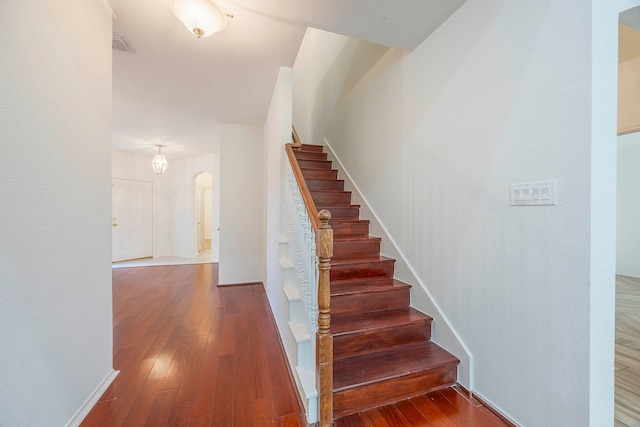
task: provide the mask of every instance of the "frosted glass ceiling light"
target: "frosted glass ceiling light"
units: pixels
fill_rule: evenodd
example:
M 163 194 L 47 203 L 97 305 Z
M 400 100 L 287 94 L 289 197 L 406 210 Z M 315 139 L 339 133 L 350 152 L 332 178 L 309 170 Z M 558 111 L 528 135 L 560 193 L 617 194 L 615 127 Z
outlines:
M 198 38 L 205 37 L 215 33 L 220 32 L 226 27 L 227 17 L 218 6 L 209 0 L 171 0 L 171 8 L 174 15 L 184 24 L 187 29 L 195 34 Z
M 152 166 L 156 174 L 162 174 L 166 171 L 168 164 L 168 163 L 165 157 L 161 152 L 162 145 L 158 145 L 159 148 L 158 153 L 154 158 L 152 162 Z

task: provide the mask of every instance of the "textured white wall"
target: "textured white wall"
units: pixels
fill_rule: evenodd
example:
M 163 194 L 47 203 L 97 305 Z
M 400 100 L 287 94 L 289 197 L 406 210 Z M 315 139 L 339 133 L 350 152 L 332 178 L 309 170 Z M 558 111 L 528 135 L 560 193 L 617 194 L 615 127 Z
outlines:
M 308 28 L 300 47 L 294 65 L 293 82 L 293 103 L 296 107 L 292 111 L 293 123 L 300 139 L 306 144 L 321 145 L 325 127 L 332 116 L 331 108 L 335 102 L 335 97 L 339 92 L 341 87 L 331 88 L 324 87 L 320 92 L 317 87 L 322 81 L 327 72 L 334 64 L 336 55 L 350 39 L 344 36 L 319 30 L 312 28 Z M 368 42 L 367 46 L 378 46 Z
M 0 6 L 0 206 L 0 426 L 62 426 L 67 424 L 99 385 L 109 380 L 112 370 L 111 255 L 110 237 L 111 175 L 110 167 L 111 109 L 111 14 L 101 1 L 39 0 L 35 1 L 3 0 Z
M 617 17 L 605 1 L 593 1 L 592 9 L 549 0 L 539 2 L 470 0 L 411 54 L 355 41 L 336 44 L 333 37 L 327 42 L 338 50 L 316 58 L 328 72 L 300 89 L 317 88 L 317 93 L 307 96 L 301 112 L 294 103 L 294 117 L 308 118 L 304 126 L 294 123 L 301 133 L 325 136 L 402 252 L 468 346 L 474 358 L 473 389 L 523 426 L 562 426 L 606 425 L 613 418 L 613 257 L 615 186 L 615 82 L 614 52 Z M 558 205 L 550 207 L 510 207 L 509 184 L 550 179 L 558 181 Z M 298 92 L 298 65 L 294 65 L 294 93 Z
M 171 166 L 163 175 L 156 175 L 151 166 L 151 158 L 135 154 L 112 150 L 112 177 L 117 178 L 153 182 L 153 257 L 171 256 L 171 249 L 172 209 L 171 178 L 173 171 Z
M 282 290 L 282 274 L 279 262 L 279 240 L 281 236 L 286 236 L 286 226 L 281 209 L 284 172 L 283 161 L 287 161 L 284 152 L 284 145 L 291 142 L 292 116 L 292 69 L 287 67 L 281 67 L 277 78 L 264 128 L 264 143 L 265 149 L 264 156 L 265 172 L 264 181 L 265 207 L 266 211 L 265 224 L 265 284 L 270 303 L 279 328 L 286 328 L 288 319 L 288 303 Z
M 616 273 L 636 277 L 640 277 L 640 142 L 640 133 L 633 133 L 618 137 L 618 171 L 617 226 L 617 260 Z
M 220 284 L 232 284 L 264 281 L 264 225 L 265 221 L 264 194 L 264 161 L 263 128 L 235 125 L 224 125 L 221 130 L 220 179 L 220 252 L 219 278 Z

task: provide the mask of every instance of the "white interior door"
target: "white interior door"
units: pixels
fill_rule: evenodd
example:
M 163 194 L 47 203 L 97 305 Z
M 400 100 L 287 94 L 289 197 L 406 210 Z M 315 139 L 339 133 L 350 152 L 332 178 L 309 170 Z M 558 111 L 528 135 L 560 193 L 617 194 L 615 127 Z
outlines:
M 112 179 L 112 262 L 149 257 L 153 257 L 153 188 L 151 182 L 137 181 L 121 179 Z

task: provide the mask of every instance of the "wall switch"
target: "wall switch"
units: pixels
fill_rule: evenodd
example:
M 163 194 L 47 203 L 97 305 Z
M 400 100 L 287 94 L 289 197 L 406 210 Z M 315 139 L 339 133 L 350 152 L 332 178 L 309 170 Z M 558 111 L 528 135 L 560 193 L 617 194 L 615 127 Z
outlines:
M 556 205 L 556 181 L 542 181 L 538 182 L 534 182 L 517 184 L 511 184 L 511 206 L 529 206 L 552 205 Z

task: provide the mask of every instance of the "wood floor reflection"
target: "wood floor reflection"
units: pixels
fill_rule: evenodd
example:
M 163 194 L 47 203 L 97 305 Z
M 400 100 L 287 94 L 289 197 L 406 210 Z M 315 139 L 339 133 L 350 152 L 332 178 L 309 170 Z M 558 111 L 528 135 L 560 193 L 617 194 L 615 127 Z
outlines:
M 113 269 L 114 342 L 114 368 L 121 372 L 83 422 L 82 427 L 107 426 L 294 426 L 303 425 L 300 408 L 288 372 L 262 284 L 217 288 L 217 264 L 194 265 L 162 266 Z
M 617 276 L 616 281 L 616 343 L 615 366 L 616 371 L 615 378 L 615 426 L 624 427 L 640 426 L 640 279 L 624 276 Z

